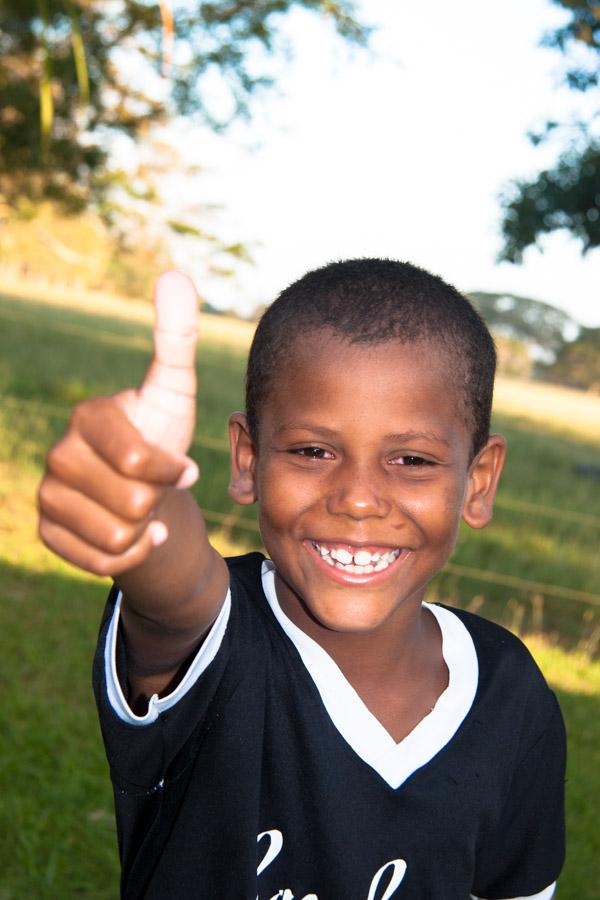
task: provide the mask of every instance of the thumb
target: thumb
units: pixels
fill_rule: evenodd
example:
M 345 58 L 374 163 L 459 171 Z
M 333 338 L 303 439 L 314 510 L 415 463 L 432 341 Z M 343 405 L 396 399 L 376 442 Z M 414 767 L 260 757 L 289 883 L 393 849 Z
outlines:
M 154 356 L 139 392 L 132 418 L 133 423 L 147 441 L 174 452 L 187 453 L 194 433 L 196 387 L 195 354 L 197 339 L 197 319 L 198 307 L 196 291 L 191 280 L 180 272 L 170 270 L 157 279 L 154 294 L 155 317 L 154 332 Z

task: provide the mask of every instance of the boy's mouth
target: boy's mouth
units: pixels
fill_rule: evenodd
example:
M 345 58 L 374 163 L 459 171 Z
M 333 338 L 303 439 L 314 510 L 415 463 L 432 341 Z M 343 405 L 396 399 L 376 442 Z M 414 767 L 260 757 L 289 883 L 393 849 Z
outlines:
M 366 575 L 382 571 L 386 569 L 397 560 L 401 552 L 400 548 L 395 548 L 388 550 L 384 548 L 367 549 L 363 547 L 355 549 L 348 545 L 328 545 L 311 541 L 312 547 L 329 566 L 354 575 Z

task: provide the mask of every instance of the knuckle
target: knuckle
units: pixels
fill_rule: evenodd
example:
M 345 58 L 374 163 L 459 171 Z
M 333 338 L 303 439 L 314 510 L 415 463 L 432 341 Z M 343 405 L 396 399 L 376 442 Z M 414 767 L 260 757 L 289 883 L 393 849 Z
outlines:
M 51 528 L 49 527 L 47 519 L 41 515 L 38 524 L 38 534 L 43 544 L 48 548 L 52 549 L 51 533 Z
M 143 485 L 139 485 L 132 488 L 129 495 L 128 506 L 130 517 L 136 521 L 146 518 L 152 511 L 156 502 L 156 496 L 153 490 Z
M 37 498 L 38 510 L 47 510 L 51 503 L 52 488 L 49 480 L 46 476 L 39 485 Z
M 67 434 L 65 436 L 55 443 L 48 453 L 46 459 L 47 470 L 52 473 L 60 472 L 63 468 L 65 459 L 67 452 Z
M 98 396 L 86 399 L 76 404 L 71 411 L 66 437 L 73 436 L 84 443 L 95 442 L 101 429 L 98 424 L 104 421 L 107 425 L 112 419 L 116 406 L 110 397 Z
M 143 473 L 146 467 L 148 459 L 148 452 L 146 448 L 138 447 L 130 447 L 122 459 L 121 470 L 124 475 L 131 477 L 138 477 Z
M 89 416 L 97 413 L 99 408 L 106 403 L 106 397 L 91 397 L 78 402 L 72 407 L 70 418 L 70 422 L 72 426 L 77 427 L 84 423 L 88 420 Z
M 122 554 L 128 550 L 132 543 L 132 537 L 131 530 L 123 526 L 117 526 L 109 533 L 105 542 L 105 549 L 110 553 L 114 555 L 118 555 Z
M 55 485 L 50 479 L 44 479 L 38 490 L 37 501 L 37 507 L 41 516 L 46 516 L 53 520 L 60 521 L 62 512 L 64 511 L 57 496 Z
M 115 560 L 108 555 L 100 555 L 95 559 L 93 566 L 93 572 L 99 576 L 104 577 L 109 577 L 118 573 L 118 567 L 115 563 Z
M 94 401 L 93 399 L 89 399 L 78 402 L 74 405 L 71 411 L 69 422 L 70 428 L 79 431 L 87 419 L 88 411 L 90 406 Z
M 111 555 L 109 554 L 102 554 L 96 559 L 94 570 L 97 575 L 108 577 L 114 577 L 140 564 L 148 555 L 147 551 L 143 552 L 141 547 L 131 548 L 128 553 Z
M 112 577 L 118 573 L 118 568 L 113 557 L 108 553 L 99 552 L 95 550 L 79 562 L 80 567 L 100 577 Z
M 77 463 L 78 458 L 81 454 L 81 445 L 70 430 L 52 446 L 47 455 L 46 460 L 46 472 L 60 480 L 67 479 L 72 475 L 74 467 Z

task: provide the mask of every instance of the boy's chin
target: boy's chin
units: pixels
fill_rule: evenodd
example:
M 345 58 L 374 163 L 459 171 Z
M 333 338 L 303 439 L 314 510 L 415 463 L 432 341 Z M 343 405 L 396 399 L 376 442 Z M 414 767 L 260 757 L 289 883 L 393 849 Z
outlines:
M 330 632 L 351 635 L 367 635 L 387 626 L 403 607 L 407 613 L 409 607 L 420 606 L 421 597 L 413 597 L 404 600 L 396 598 L 393 604 L 382 603 L 381 593 L 371 593 L 363 588 L 360 592 L 361 596 L 354 598 L 348 596 L 333 598 L 329 601 L 322 595 L 313 603 L 310 597 L 302 601 L 304 612 L 316 626 Z

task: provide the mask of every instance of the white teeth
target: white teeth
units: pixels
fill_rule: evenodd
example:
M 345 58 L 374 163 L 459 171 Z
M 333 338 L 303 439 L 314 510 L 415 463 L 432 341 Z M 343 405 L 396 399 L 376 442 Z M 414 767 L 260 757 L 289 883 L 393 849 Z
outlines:
M 386 569 L 400 554 L 399 548 L 383 553 L 371 553 L 365 550 L 358 550 L 353 554 L 343 547 L 328 549 L 313 541 L 313 547 L 328 564 L 341 570 L 357 574 L 368 574 Z
M 350 565 L 353 561 L 353 555 L 344 548 L 340 548 L 338 549 L 334 549 L 331 551 L 331 555 L 336 561 L 341 563 L 345 565 Z
M 361 566 L 366 566 L 372 564 L 372 557 L 371 553 L 365 550 L 360 550 L 354 554 L 354 564 Z

